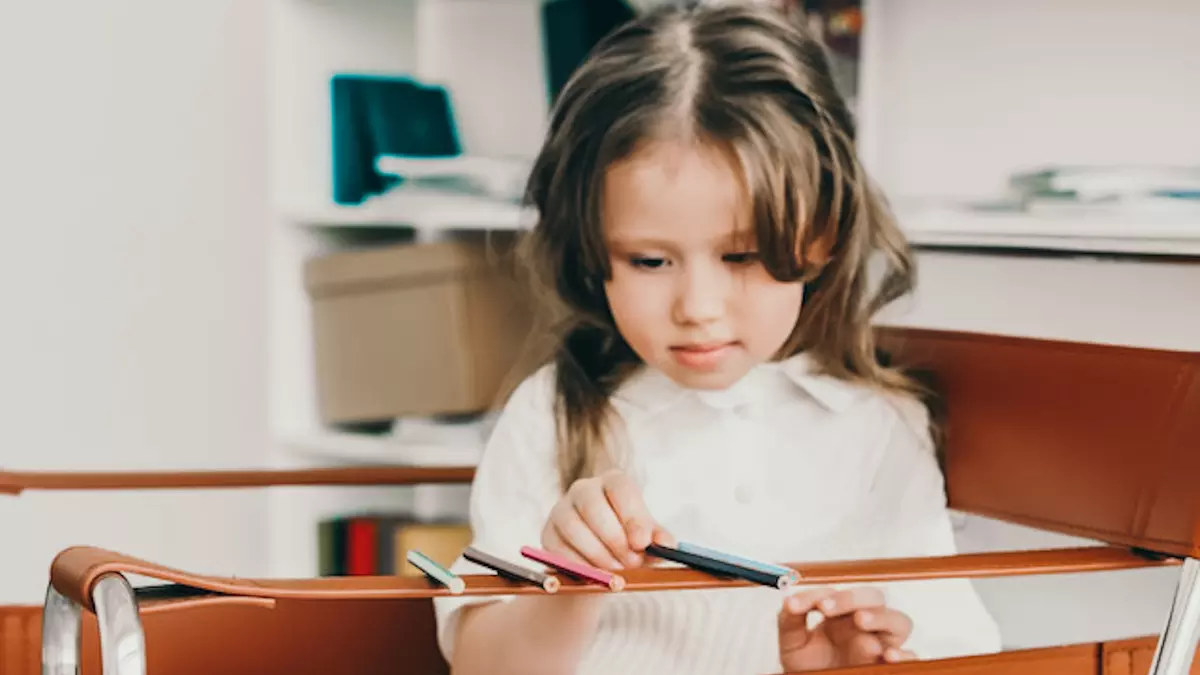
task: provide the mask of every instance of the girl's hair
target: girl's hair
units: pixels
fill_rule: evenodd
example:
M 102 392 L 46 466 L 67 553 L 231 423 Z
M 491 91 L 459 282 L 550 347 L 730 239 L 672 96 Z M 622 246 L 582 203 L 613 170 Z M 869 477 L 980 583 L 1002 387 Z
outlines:
M 609 396 L 641 362 L 616 329 L 603 289 L 610 263 L 602 234 L 601 204 L 606 169 L 650 140 L 665 138 L 702 142 L 725 150 L 738 163 L 751 199 L 760 261 L 776 280 L 806 282 L 801 316 L 778 358 L 806 351 L 826 374 L 895 391 L 916 391 L 915 385 L 897 371 L 880 365 L 870 322 L 880 308 L 911 289 L 914 269 L 908 246 L 881 197 L 870 184 L 855 154 L 855 122 L 837 90 L 822 45 L 802 28 L 773 11 L 740 5 L 687 8 L 670 7 L 650 12 L 617 29 L 600 42 L 566 85 L 552 112 L 547 137 L 530 176 L 526 197 L 539 216 L 535 227 L 521 245 L 550 311 L 542 335 L 550 337 L 555 370 L 560 479 L 564 488 L 578 478 L 595 473 L 613 458 L 606 449 L 610 419 Z M 874 255 L 881 274 L 875 285 L 868 281 L 868 265 Z

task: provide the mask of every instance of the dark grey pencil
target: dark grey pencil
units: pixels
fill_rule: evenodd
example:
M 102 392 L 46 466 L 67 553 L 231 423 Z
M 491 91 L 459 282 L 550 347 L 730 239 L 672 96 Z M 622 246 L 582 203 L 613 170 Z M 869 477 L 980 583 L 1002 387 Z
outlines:
M 555 593 L 560 587 L 560 581 L 554 576 L 529 568 L 519 565 L 468 546 L 463 553 L 463 557 L 475 563 L 489 568 L 501 575 L 513 579 L 526 581 L 542 587 L 547 593 Z
M 738 578 L 758 584 L 782 589 L 791 585 L 792 579 L 788 576 L 740 566 L 697 554 L 655 544 L 651 544 L 646 550 L 646 554 L 680 563 L 686 566 L 718 576 Z

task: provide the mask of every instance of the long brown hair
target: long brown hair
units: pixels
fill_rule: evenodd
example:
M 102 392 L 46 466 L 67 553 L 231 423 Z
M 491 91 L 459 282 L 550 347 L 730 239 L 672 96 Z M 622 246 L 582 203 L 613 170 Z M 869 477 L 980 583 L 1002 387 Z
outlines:
M 556 382 L 560 477 L 563 488 L 610 462 L 610 395 L 641 362 L 616 329 L 602 286 L 611 271 L 602 233 L 601 201 L 606 168 L 628 156 L 651 138 L 682 137 L 724 148 L 739 162 L 752 203 L 761 262 L 776 280 L 806 282 L 801 315 L 779 358 L 807 351 L 828 374 L 892 390 L 911 391 L 916 387 L 898 372 L 879 364 L 870 322 L 879 309 L 912 288 L 914 269 L 908 245 L 856 157 L 854 119 L 837 90 L 821 44 L 804 30 L 771 10 L 738 5 L 657 9 L 621 27 L 601 41 L 563 89 L 552 113 L 547 136 L 530 176 L 527 197 L 539 220 L 523 242 L 525 257 L 545 300 Z M 870 284 L 867 266 L 876 257 L 881 276 Z

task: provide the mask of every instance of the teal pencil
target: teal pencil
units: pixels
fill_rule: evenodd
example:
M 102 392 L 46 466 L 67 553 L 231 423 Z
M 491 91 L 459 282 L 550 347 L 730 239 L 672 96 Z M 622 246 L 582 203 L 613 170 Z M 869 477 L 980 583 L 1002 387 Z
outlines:
M 461 578 L 417 550 L 409 550 L 406 555 L 407 560 L 429 577 L 447 587 L 452 594 L 461 594 L 465 589 L 465 581 Z
M 798 571 L 791 568 L 749 559 L 718 551 L 694 544 L 680 542 L 678 546 L 679 550 L 716 559 L 730 564 L 766 572 L 773 574 L 786 576 L 794 583 L 800 580 L 800 575 Z

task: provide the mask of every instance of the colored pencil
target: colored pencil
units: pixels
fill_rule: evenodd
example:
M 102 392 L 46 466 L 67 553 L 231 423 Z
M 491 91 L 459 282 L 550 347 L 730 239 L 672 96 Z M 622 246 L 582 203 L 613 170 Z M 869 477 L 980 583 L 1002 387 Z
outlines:
M 686 542 L 680 542 L 677 548 L 681 551 L 706 556 L 732 564 L 759 570 L 770 573 L 787 576 L 794 584 L 800 580 L 800 573 L 795 569 L 770 563 L 753 560 Z
M 562 556 L 547 551 L 527 546 L 523 546 L 520 551 L 523 556 L 549 566 L 576 577 L 606 586 L 613 591 L 621 591 L 625 585 L 625 581 L 623 577 L 592 566 L 572 561 Z
M 409 550 L 406 555 L 407 561 L 412 564 L 429 577 L 447 587 L 452 594 L 461 594 L 465 589 L 465 581 L 460 577 L 423 554 L 416 550 Z
M 486 553 L 474 547 L 468 546 L 463 553 L 464 558 L 490 569 L 507 578 L 526 581 L 539 586 L 549 593 L 554 593 L 560 588 L 560 582 L 556 577 L 537 570 L 525 567 Z
M 766 586 L 782 589 L 792 585 L 790 577 L 785 574 L 777 574 L 732 564 L 716 559 L 655 544 L 651 544 L 646 550 L 646 554 L 680 563 L 686 566 L 718 576 L 732 577 Z

